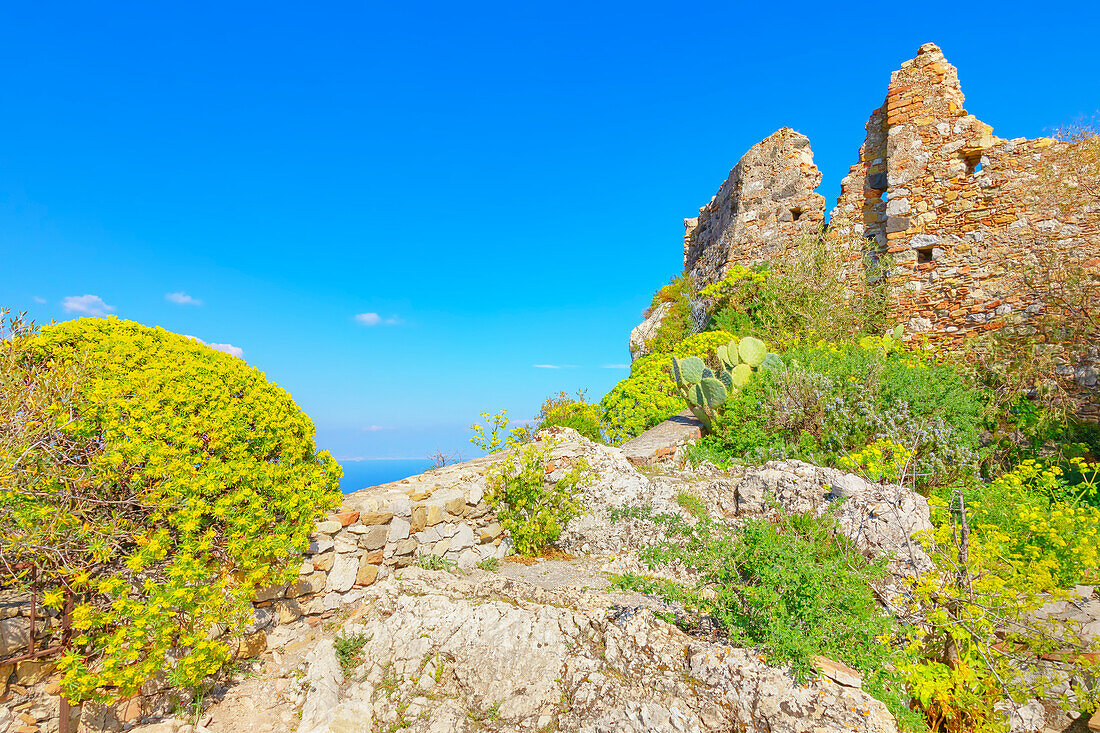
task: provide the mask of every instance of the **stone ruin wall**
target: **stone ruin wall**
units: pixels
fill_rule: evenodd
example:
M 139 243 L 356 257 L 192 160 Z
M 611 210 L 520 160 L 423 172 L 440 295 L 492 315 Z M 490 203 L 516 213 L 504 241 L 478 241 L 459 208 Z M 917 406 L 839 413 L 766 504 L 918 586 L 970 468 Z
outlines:
M 892 76 L 885 103 L 871 114 L 857 163 L 845 178 L 830 221 L 837 231 L 861 234 L 867 242 L 865 251 L 851 253 L 852 262 L 885 254 L 890 265 L 888 280 L 897 320 L 932 340 L 953 343 L 997 329 L 1026 330 L 1030 319 L 1041 315 L 1046 305 L 1028 279 L 1052 251 L 1093 268 L 1100 263 L 1100 236 L 1095 217 L 1080 211 L 1061 212 L 1055 201 L 1037 197 L 1038 168 L 1053 154 L 1064 154 L 1067 144 L 1046 138 L 1005 140 L 993 136 L 992 128 L 966 112 L 957 71 L 934 44 L 926 44 Z M 814 190 L 821 180 L 806 138 L 785 128 L 749 150 L 698 218 L 685 220 L 685 269 L 701 285 L 717 281 L 732 264 L 749 265 L 772 258 L 823 222 L 823 205 Z M 1100 361 L 1099 344 L 1083 344 L 1059 369 L 1085 417 L 1100 418 L 1097 372 Z M 804 211 L 798 221 L 783 220 L 786 206 Z
M 697 217 L 685 220 L 684 254 L 686 270 L 700 286 L 719 281 L 730 265 L 737 264 L 747 266 L 771 259 L 781 252 L 785 243 L 816 231 L 824 221 L 825 198 L 815 192 L 823 177 L 814 163 L 809 139 L 788 128 L 783 128 L 751 148 L 731 171 L 728 178 L 708 204 L 701 208 Z

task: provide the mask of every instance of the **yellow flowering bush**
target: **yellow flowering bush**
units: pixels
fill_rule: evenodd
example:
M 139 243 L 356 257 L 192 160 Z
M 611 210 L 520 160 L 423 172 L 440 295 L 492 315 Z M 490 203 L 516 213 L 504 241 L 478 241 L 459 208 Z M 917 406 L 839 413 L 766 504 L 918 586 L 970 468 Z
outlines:
M 340 467 L 327 451 L 316 452 L 313 424 L 288 394 L 243 361 L 183 336 L 115 318 L 83 318 L 46 327 L 37 335 L 25 330 L 4 342 L 0 387 L 5 396 L 0 449 L 0 557 L 12 567 L 36 568 L 44 606 L 66 612 L 72 628 L 59 663 L 66 695 L 74 701 L 118 699 L 135 693 L 145 681 L 162 674 L 171 685 L 194 686 L 222 666 L 230 650 L 229 640 L 247 624 L 256 588 L 292 581 L 316 519 L 339 504 Z M 5 582 L 25 590 L 29 579 L 25 570 Z M 230 636 L 218 637 L 219 624 L 229 626 Z
M 1030 459 L 993 481 L 991 485 L 969 500 L 974 516 L 973 524 L 993 550 L 1048 587 L 1066 587 L 1080 583 L 1100 582 L 1100 508 L 1090 503 L 1096 495 L 1100 479 L 1100 463 L 1072 457 L 1065 468 Z M 1069 472 L 1076 478 L 1073 483 L 1066 478 Z
M 512 539 L 517 555 L 536 556 L 546 550 L 559 536 L 571 520 L 585 512 L 583 487 L 591 484 L 594 476 L 583 457 L 577 459 L 569 470 L 555 482 L 548 481 L 547 471 L 553 449 L 561 440 L 555 437 L 546 437 L 523 444 L 510 444 L 504 457 L 489 468 L 486 475 L 488 486 L 485 498 L 503 527 Z
M 1002 731 L 1005 722 L 993 706 L 1007 697 L 1019 703 L 1035 697 L 1057 699 L 1066 709 L 1089 710 L 1100 704 L 1100 689 L 1094 684 L 1100 658 L 1100 642 L 1087 647 L 1079 639 L 1073 624 L 1038 612 L 1045 604 L 1070 600 L 1069 586 L 1097 580 L 1100 510 L 1086 502 L 1096 494 L 1100 465 L 1076 458 L 1063 467 L 1028 459 L 990 484 L 929 496 L 934 530 L 922 540 L 936 566 L 913 582 L 910 613 L 921 621 L 908 631 L 909 648 L 916 656 L 903 670 L 911 691 L 935 731 Z M 1052 694 L 1065 679 L 1071 682 L 1069 694 Z
M 840 468 L 859 474 L 870 481 L 899 482 L 906 475 L 913 453 L 896 442 L 886 439 L 878 439 L 854 454 L 841 456 L 838 461 Z

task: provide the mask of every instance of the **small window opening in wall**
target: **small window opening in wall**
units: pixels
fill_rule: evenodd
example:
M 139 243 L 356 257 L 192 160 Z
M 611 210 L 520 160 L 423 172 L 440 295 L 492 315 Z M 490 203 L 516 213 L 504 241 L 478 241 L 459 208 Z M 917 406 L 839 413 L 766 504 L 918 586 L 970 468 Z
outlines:
M 791 208 L 792 220 L 797 222 L 803 214 L 803 209 L 799 207 Z
M 966 172 L 969 177 L 981 171 L 981 158 L 982 156 L 980 151 L 976 151 L 977 152 L 964 153 L 963 158 L 966 165 Z
M 917 260 L 918 264 L 925 264 L 933 262 L 933 248 L 930 247 L 917 249 Z

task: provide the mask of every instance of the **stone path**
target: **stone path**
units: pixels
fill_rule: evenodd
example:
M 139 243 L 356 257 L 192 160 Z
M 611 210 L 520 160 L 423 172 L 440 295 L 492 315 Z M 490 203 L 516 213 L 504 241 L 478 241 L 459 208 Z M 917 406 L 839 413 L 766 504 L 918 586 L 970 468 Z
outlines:
M 646 465 L 674 457 L 676 449 L 701 439 L 703 432 L 703 425 L 688 409 L 661 423 L 621 446 L 622 451 L 628 460 L 635 465 Z

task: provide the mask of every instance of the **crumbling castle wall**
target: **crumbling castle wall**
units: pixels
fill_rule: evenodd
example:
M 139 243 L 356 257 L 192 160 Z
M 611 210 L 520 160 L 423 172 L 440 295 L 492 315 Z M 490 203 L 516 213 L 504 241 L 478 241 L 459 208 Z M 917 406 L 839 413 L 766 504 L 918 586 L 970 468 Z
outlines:
M 720 280 L 729 266 L 736 264 L 749 265 L 774 258 L 786 245 L 801 236 L 815 232 L 824 221 L 825 199 L 815 192 L 823 177 L 814 163 L 809 141 L 806 137 L 788 128 L 783 128 L 751 148 L 736 165 L 709 203 L 701 208 L 697 217 L 685 219 L 684 255 L 686 271 L 702 286 Z
M 866 251 L 850 253 L 853 262 L 885 255 L 891 300 L 898 321 L 906 323 L 909 332 L 952 343 L 997 329 L 1025 334 L 1050 306 L 1051 262 L 1095 268 L 1100 262 L 1100 202 L 1067 209 L 1052 190 L 1062 183 L 1051 176 L 1055 162 L 1072 154 L 1067 143 L 1048 139 L 997 139 L 991 127 L 966 112 L 958 73 L 935 44 L 928 43 L 892 74 L 885 102 L 871 114 L 857 163 L 845 178 L 830 223 L 836 232 L 862 234 Z M 822 223 L 814 190 L 821 180 L 805 137 L 784 128 L 750 150 L 697 219 L 686 220 L 685 267 L 702 285 L 716 281 L 733 263 L 749 264 L 777 257 L 797 237 Z M 1088 417 L 1100 417 L 1097 371 L 1100 344 L 1085 344 L 1067 357 L 1061 373 Z M 794 222 L 784 211 L 802 210 Z

